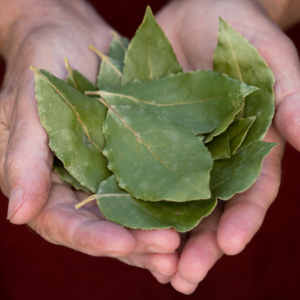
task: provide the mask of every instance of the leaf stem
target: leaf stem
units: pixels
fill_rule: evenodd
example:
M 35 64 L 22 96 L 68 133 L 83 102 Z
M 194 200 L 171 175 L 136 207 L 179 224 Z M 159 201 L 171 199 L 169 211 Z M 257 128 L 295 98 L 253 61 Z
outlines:
M 117 197 L 122 196 L 128 197 L 131 195 L 129 194 L 119 194 L 112 193 L 108 194 L 95 194 L 90 196 L 86 199 L 79 203 L 75 205 L 75 208 L 78 209 L 85 205 L 86 204 L 90 202 L 99 198 L 106 197 L 119 196 Z

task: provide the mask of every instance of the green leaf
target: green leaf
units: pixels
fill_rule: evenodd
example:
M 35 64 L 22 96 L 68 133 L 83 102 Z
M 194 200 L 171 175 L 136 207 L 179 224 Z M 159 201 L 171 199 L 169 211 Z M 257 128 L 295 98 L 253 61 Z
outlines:
M 129 39 L 121 36 L 114 31 L 111 31 L 111 33 L 113 37 L 110 47 L 108 55 L 110 58 L 121 61 L 124 61 L 125 56 L 129 43 Z
M 213 162 L 210 154 L 199 137 L 195 137 L 192 132 L 171 122 L 164 117 L 150 114 L 143 110 L 139 110 L 128 106 L 112 106 L 105 104 L 109 107 L 107 117 L 103 125 L 103 131 L 106 141 L 106 146 L 103 152 L 108 159 L 108 168 L 113 171 L 120 187 L 126 190 L 134 197 L 149 201 L 158 201 L 162 199 L 179 202 L 201 199 L 206 199 L 210 197 L 209 184 L 209 174 Z
M 251 117 L 243 119 L 238 119 L 233 123 L 229 126 L 228 130 L 230 149 L 230 154 L 233 155 L 241 145 L 243 142 L 249 130 L 256 118 L 257 117 Z
M 54 170 L 59 176 L 63 181 L 68 183 L 76 189 L 85 191 L 87 193 L 91 193 L 91 191 L 90 191 L 84 187 L 76 180 L 75 180 L 65 168 L 62 161 L 61 161 L 56 157 L 54 157 L 53 168 Z
M 229 138 L 227 131 L 224 132 L 216 137 L 210 142 L 204 145 L 207 147 L 211 154 L 213 159 L 215 160 L 218 159 L 228 158 L 230 157 Z
M 117 87 L 121 85 L 122 76 L 123 76 L 122 72 L 123 66 L 123 61 L 114 59 L 107 56 L 102 53 L 97 49 L 91 45 L 88 47 L 100 57 L 102 61 L 100 66 L 99 73 L 97 81 L 97 85 L 99 89 L 104 89 Z
M 68 71 L 68 75 L 66 81 L 67 85 L 68 84 L 82 93 L 83 93 L 86 91 L 95 91 L 97 90 L 96 86 L 92 83 L 78 71 L 71 68 L 67 57 L 64 58 L 65 64 L 65 65 Z
M 214 70 L 221 73 L 224 73 L 244 83 L 258 87 L 259 90 L 246 97 L 243 117 L 257 116 L 256 121 L 251 127 L 244 141 L 244 146 L 258 140 L 262 140 L 271 124 L 274 113 L 274 94 L 272 89 L 274 82 L 274 76 L 272 72 L 256 49 L 249 43 L 247 39 L 237 32 L 220 18 L 220 23 L 218 39 L 218 44 L 214 54 Z
M 122 86 L 136 79 L 143 80 L 151 80 L 155 78 L 162 77 L 172 73 L 176 74 L 183 71 L 177 60 L 175 54 L 169 41 L 166 37 L 164 33 L 156 22 L 151 10 L 150 7 L 147 7 L 146 13 L 143 21 L 129 45 L 125 57 L 122 82 Z
M 207 143 L 211 141 L 214 137 L 219 135 L 225 131 L 228 127 L 235 119 L 237 115 L 241 112 L 244 106 L 244 102 L 242 102 L 236 109 L 232 110 L 226 118 L 218 125 L 216 129 L 205 137 L 204 142 L 205 143 Z
M 173 74 L 163 78 L 150 81 L 135 81 L 119 88 L 96 92 L 111 105 L 128 105 L 143 109 L 153 114 L 165 116 L 171 121 L 181 126 L 192 130 L 194 134 L 199 134 L 211 132 L 232 114 L 238 109 L 243 102 L 244 97 L 257 89 L 243 84 L 225 75 L 210 71 L 196 71 L 187 73 Z
M 230 199 L 234 194 L 243 192 L 249 188 L 255 181 L 260 174 L 263 158 L 268 155 L 273 147 L 277 145 L 276 143 L 268 143 L 260 141 L 256 141 L 244 148 L 239 149 L 234 155 L 227 159 L 219 160 L 214 161 L 213 169 L 211 173 L 211 178 L 210 187 L 212 195 L 211 199 L 215 199 L 217 197 L 224 200 Z
M 153 202 L 142 201 L 132 197 L 125 191 L 119 188 L 113 175 L 106 180 L 101 183 L 97 194 L 102 197 L 98 198 L 97 202 L 101 211 L 106 218 L 111 221 L 126 227 L 137 229 L 142 229 L 146 230 L 153 229 L 164 229 L 172 227 L 179 232 L 186 232 L 198 225 L 202 218 L 210 214 L 217 204 L 217 200 L 209 200 L 193 201 L 182 203 L 169 202 L 165 201 Z
M 107 109 L 99 103 L 97 99 L 86 96 L 68 85 L 68 84 L 52 75 L 48 72 L 34 67 L 30 67 L 35 72 L 36 95 L 41 123 L 48 133 L 49 141 L 49 145 L 59 159 L 63 162 L 65 167 L 68 171 L 78 182 L 89 190 L 95 193 L 99 186 L 100 182 L 108 178 L 111 174 L 106 165 L 106 160 L 102 153 L 105 142 L 101 127 L 105 118 Z
M 67 57 L 64 57 L 65 66 L 68 71 L 68 75 L 66 81 L 67 85 L 68 84 L 82 93 L 86 91 L 96 91 L 97 89 L 95 85 L 93 84 L 85 77 L 79 72 L 78 71 L 71 68 Z M 63 163 L 55 156 L 54 158 L 54 162 L 53 166 L 54 170 L 60 177 L 63 181 L 67 182 L 75 188 L 79 190 L 82 190 L 88 193 L 90 193 L 91 192 L 81 185 L 80 184 L 77 180 L 73 178 L 70 174 L 64 167 Z

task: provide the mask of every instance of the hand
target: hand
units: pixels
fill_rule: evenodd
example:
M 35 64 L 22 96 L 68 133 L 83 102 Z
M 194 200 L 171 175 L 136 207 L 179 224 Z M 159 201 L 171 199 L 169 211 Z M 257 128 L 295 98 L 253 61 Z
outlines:
M 161 230 L 153 231 L 129 230 L 105 220 L 96 206 L 89 206 L 76 211 L 74 205 L 88 196 L 83 192 L 73 190 L 63 183 L 56 174 L 52 173 L 53 155 L 48 145 L 47 135 L 40 122 L 35 98 L 34 77 L 33 72 L 28 69 L 30 65 L 45 69 L 60 78 L 65 79 L 67 75 L 63 60 L 64 55 L 68 57 L 72 68 L 77 69 L 93 82 L 96 81 L 99 63 L 95 55 L 87 48 L 90 43 L 106 53 L 111 39 L 110 28 L 87 3 L 79 1 L 67 1 L 18 0 L 11 2 L 0 0 L 3 14 L 10 14 L 16 19 L 6 24 L 5 28 L 11 28 L 8 33 L 0 35 L 0 45 L 5 45 L 0 50 L 7 62 L 5 78 L 0 98 L 0 183 L 2 191 L 9 197 L 8 219 L 15 224 L 27 223 L 44 238 L 52 243 L 66 246 L 91 255 L 117 257 L 122 261 L 171 276 L 176 271 L 177 255 L 175 251 L 180 241 L 177 233 L 173 230 Z
M 218 209 L 210 216 L 204 220 L 184 238 L 177 271 L 170 279 L 174 288 L 180 292 L 188 294 L 193 292 L 212 266 L 223 254 L 234 255 L 242 251 L 252 238 L 261 225 L 267 210 L 277 195 L 281 174 L 281 163 L 285 142 L 283 136 L 295 147 L 300 151 L 300 101 L 300 90 L 299 86 L 300 78 L 299 63 L 296 50 L 293 44 L 280 28 L 270 20 L 267 14 L 267 6 L 264 7 L 257 2 L 249 0 L 179 0 L 169 3 L 157 16 L 157 20 L 171 42 L 173 46 L 178 59 L 185 71 L 195 70 L 212 69 L 213 63 L 212 59 L 214 50 L 217 44 L 218 20 L 220 16 L 254 45 L 275 74 L 276 82 L 274 88 L 276 100 L 276 113 L 274 121 L 265 137 L 265 141 L 281 143 L 264 160 L 261 174 L 253 186 L 245 192 L 237 195 L 227 202 L 219 203 Z M 285 24 L 289 24 L 277 16 Z

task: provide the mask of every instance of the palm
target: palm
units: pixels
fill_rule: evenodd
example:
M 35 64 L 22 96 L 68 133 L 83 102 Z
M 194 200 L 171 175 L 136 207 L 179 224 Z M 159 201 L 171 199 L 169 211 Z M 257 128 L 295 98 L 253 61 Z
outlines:
M 96 57 L 88 48 L 88 44 L 93 44 L 103 52 L 107 52 L 110 41 L 110 29 L 106 24 L 102 24 L 101 35 L 95 39 L 89 28 L 84 26 L 76 18 L 76 22 L 60 24 L 59 20 L 56 27 L 49 26 L 42 27 L 29 34 L 23 43 L 14 62 L 8 62 L 6 77 L 1 96 L 6 99 L 5 114 L 1 116 L 1 135 L 0 161 L 2 165 L 1 183 L 2 189 L 6 194 L 13 189 L 22 187 L 24 201 L 10 217 L 11 222 L 18 224 L 27 223 L 44 238 L 50 242 L 66 246 L 91 255 L 105 255 L 115 257 L 122 257 L 123 261 L 142 267 L 154 270 L 156 265 L 160 265 L 161 270 L 168 274 L 173 274 L 175 270 L 177 259 L 176 253 L 172 253 L 177 248 L 179 241 L 178 234 L 173 230 L 162 230 L 146 232 L 138 230 L 128 230 L 104 219 L 95 204 L 76 211 L 75 204 L 87 197 L 86 193 L 73 190 L 62 182 L 56 174 L 52 172 L 53 154 L 48 145 L 47 135 L 40 122 L 35 97 L 33 72 L 28 69 L 30 65 L 47 70 L 59 78 L 65 79 L 67 75 L 63 57 L 67 55 L 72 68 L 77 69 L 95 83 L 98 70 L 98 62 Z M 150 254 L 170 252 L 170 254 Z
M 292 53 L 294 50 L 288 39 L 280 29 L 266 17 L 260 8 L 249 1 L 199 1 L 186 1 L 175 1 L 163 9 L 157 16 L 157 20 L 171 42 L 173 46 L 178 59 L 185 71 L 200 69 L 213 69 L 213 53 L 217 44 L 218 22 L 219 16 L 241 33 L 255 46 L 271 68 L 275 75 L 276 80 L 275 91 L 277 107 L 287 92 L 287 66 L 291 73 L 295 68 L 287 56 L 277 57 L 282 48 L 290 47 Z M 191 231 L 183 249 L 180 258 L 177 272 L 171 279 L 171 283 L 177 290 L 187 293 L 193 291 L 219 257 L 224 253 L 231 255 L 239 253 L 251 239 L 261 225 L 267 209 L 275 198 L 279 189 L 281 171 L 280 164 L 284 149 L 285 141 L 273 123 L 264 140 L 270 142 L 280 143 L 264 161 L 260 177 L 250 189 L 243 193 L 235 196 L 224 204 L 220 203 L 216 211 L 202 222 L 198 227 Z

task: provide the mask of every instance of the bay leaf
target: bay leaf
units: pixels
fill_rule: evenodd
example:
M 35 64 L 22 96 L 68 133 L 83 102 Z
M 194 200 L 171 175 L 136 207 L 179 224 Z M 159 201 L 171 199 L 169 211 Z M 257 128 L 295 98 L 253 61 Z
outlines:
M 136 79 L 143 80 L 151 80 L 155 78 L 163 77 L 169 74 L 182 72 L 182 69 L 177 60 L 176 56 L 170 43 L 162 30 L 156 22 L 156 21 L 149 6 L 148 5 L 143 21 L 129 45 L 125 56 L 122 81 L 122 86 Z
M 116 87 L 120 86 L 123 74 L 122 75 L 123 65 L 123 61 L 121 60 L 117 60 L 109 57 L 100 52 L 99 50 L 94 47 L 90 45 L 89 48 L 98 55 L 101 59 L 101 63 L 97 80 L 97 85 L 99 89 L 104 89 Z
M 71 68 L 67 57 L 64 57 L 65 66 L 68 71 L 68 75 L 66 79 L 66 83 L 82 93 L 86 91 L 96 91 L 97 89 L 95 85 L 93 84 L 84 76 L 78 71 Z M 54 159 L 53 167 L 55 172 L 59 175 L 62 180 L 68 183 L 75 188 L 79 190 L 82 190 L 88 193 L 90 193 L 91 192 L 84 187 L 74 178 L 71 175 L 64 167 L 63 163 L 55 156 Z
M 198 225 L 202 218 L 210 214 L 217 204 L 217 200 L 211 200 L 191 201 L 183 203 L 167 202 L 169 201 L 149 202 L 136 199 L 118 186 L 113 175 L 100 184 L 99 189 L 97 193 L 99 197 L 97 201 L 99 207 L 104 216 L 109 220 L 113 222 L 129 228 L 148 230 L 153 229 L 164 229 L 173 227 L 176 230 L 180 232 L 186 232 Z
M 200 138 L 194 136 L 192 132 L 171 122 L 166 117 L 153 115 L 143 110 L 128 106 L 110 106 L 101 99 L 99 100 L 109 108 L 106 120 L 103 125 L 103 131 L 106 141 L 106 146 L 103 152 L 108 159 L 108 168 L 112 170 L 120 187 L 126 190 L 133 196 L 139 199 L 150 201 L 158 201 L 162 199 L 179 202 L 201 199 L 206 199 L 210 197 L 209 184 L 209 173 L 212 167 L 212 157 Z
M 236 117 L 242 110 L 244 106 L 244 102 L 242 101 L 240 105 L 230 112 L 226 118 L 220 123 L 214 131 L 209 134 L 205 136 L 204 143 L 207 143 L 211 141 L 214 137 L 219 135 L 225 131 L 226 131 L 230 124 L 234 121 Z
M 169 120 L 185 128 L 192 130 L 194 134 L 210 133 L 226 120 L 230 114 L 234 114 L 235 110 L 240 108 L 243 102 L 243 98 L 257 89 L 257 88 L 243 84 L 225 75 L 210 71 L 195 71 L 195 72 L 172 74 L 166 77 L 149 81 L 135 81 L 130 83 L 125 86 L 104 91 L 99 91 L 89 94 L 98 94 L 107 101 L 110 105 L 128 105 L 145 110 L 156 115 L 166 116 Z
M 78 190 L 81 190 L 86 192 L 87 193 L 91 193 L 91 191 L 90 191 L 83 186 L 75 179 L 70 174 L 65 168 L 62 161 L 61 161 L 56 157 L 54 157 L 53 167 L 54 171 L 58 174 L 62 181 L 69 183 L 71 186 Z
M 221 73 L 224 73 L 244 83 L 258 87 L 258 90 L 245 98 L 245 104 L 243 118 L 256 116 L 256 120 L 249 130 L 244 142 L 244 145 L 263 139 L 272 121 L 275 107 L 273 88 L 274 80 L 274 75 L 254 46 L 250 44 L 248 40 L 236 31 L 228 24 L 220 18 L 218 39 L 218 43 L 214 55 L 214 70 Z
M 107 167 L 107 162 L 102 153 L 105 143 L 104 136 L 101 129 L 107 110 L 96 98 L 92 98 L 85 95 L 76 90 L 63 81 L 50 74 L 49 72 L 30 66 L 35 75 L 35 89 L 39 113 L 42 125 L 47 131 L 49 139 L 49 145 L 59 159 L 63 162 L 65 167 L 72 176 L 83 186 L 95 194 L 99 186 L 100 182 L 108 178 L 111 174 Z
M 219 198 L 225 200 L 227 200 L 234 196 L 234 194 L 243 192 L 249 188 L 255 181 L 259 175 L 261 170 L 263 159 L 265 156 L 269 154 L 273 147 L 277 145 L 276 143 L 268 143 L 261 141 L 256 141 L 244 148 L 240 148 L 234 155 L 229 158 L 220 160 L 214 160 L 213 169 L 211 172 L 211 178 L 210 187 L 212 195 L 211 199 Z
M 210 142 L 204 145 L 207 147 L 211 154 L 213 159 L 215 160 L 218 159 L 229 158 L 230 156 L 229 140 L 229 136 L 227 131 L 224 132 L 217 136 Z
M 233 155 L 241 145 L 243 142 L 249 130 L 256 118 L 257 117 L 250 117 L 246 118 L 242 118 L 238 119 L 233 123 L 229 126 L 228 130 L 230 149 L 230 154 Z
M 121 36 L 117 33 L 115 31 L 111 31 L 111 33 L 113 37 L 112 42 L 111 42 L 109 51 L 108 56 L 113 59 L 121 61 L 124 61 L 125 56 L 129 43 L 129 39 L 125 37 Z
M 65 64 L 65 65 L 68 71 L 68 75 L 66 80 L 67 84 L 68 84 L 74 88 L 82 93 L 83 93 L 86 91 L 95 91 L 97 90 L 96 86 L 92 83 L 84 76 L 78 71 L 71 68 L 67 57 L 64 58 Z

